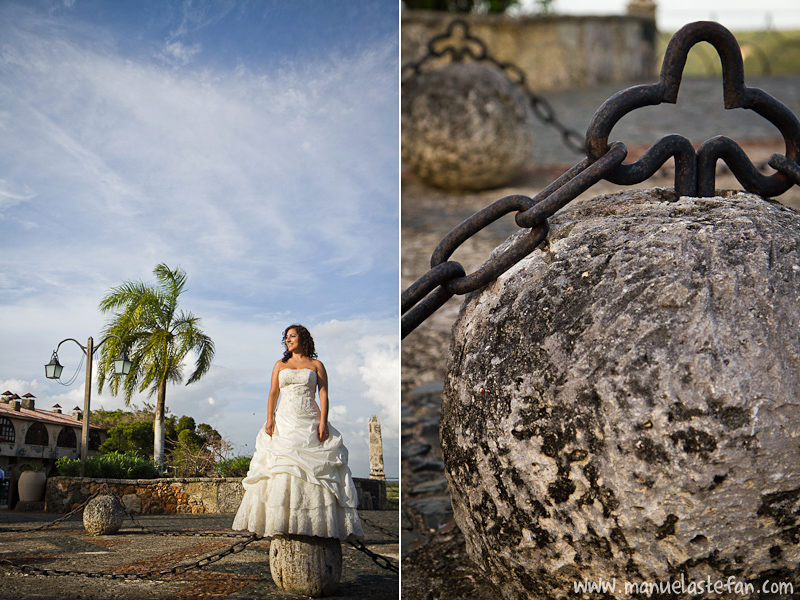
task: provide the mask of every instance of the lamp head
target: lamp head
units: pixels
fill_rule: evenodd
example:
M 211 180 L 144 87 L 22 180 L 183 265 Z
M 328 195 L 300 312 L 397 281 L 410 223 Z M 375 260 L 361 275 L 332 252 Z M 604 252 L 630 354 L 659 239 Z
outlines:
M 51 358 L 50 362 L 46 365 L 45 364 L 46 377 L 50 379 L 59 379 L 63 370 L 63 366 L 59 363 L 56 351 L 54 351 Z
M 122 355 L 113 361 L 115 375 L 121 375 L 125 376 L 129 374 L 133 363 L 129 359 L 127 353 L 123 351 Z

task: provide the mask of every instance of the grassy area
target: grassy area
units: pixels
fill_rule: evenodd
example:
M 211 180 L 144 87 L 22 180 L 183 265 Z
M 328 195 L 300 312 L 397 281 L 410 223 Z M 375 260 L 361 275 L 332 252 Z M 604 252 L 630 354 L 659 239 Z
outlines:
M 780 75 L 800 73 L 800 31 L 763 31 L 733 32 L 741 48 L 744 61 L 745 75 Z M 705 76 L 719 75 L 721 71 L 721 63 L 715 50 L 710 44 L 703 42 L 695 46 L 689 51 L 684 76 Z M 673 34 L 661 32 L 659 36 L 657 47 L 658 65 L 659 69 L 666 46 Z
M 387 509 L 392 510 L 398 510 L 400 501 L 399 500 L 399 496 L 400 486 L 399 481 L 390 481 L 386 480 L 387 505 Z

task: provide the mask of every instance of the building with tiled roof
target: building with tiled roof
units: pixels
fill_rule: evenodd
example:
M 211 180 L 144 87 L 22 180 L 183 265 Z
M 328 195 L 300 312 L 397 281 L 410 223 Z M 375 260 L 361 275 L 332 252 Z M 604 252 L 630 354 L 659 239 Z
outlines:
M 17 466 L 26 463 L 52 465 L 60 457 L 79 458 L 82 429 L 82 412 L 76 406 L 71 415 L 63 414 L 60 406 L 56 405 L 50 411 L 35 409 L 35 396 L 27 394 L 21 398 L 16 394 L 6 390 L 0 397 L 0 466 L 7 472 Z M 105 429 L 90 425 L 89 436 L 89 455 L 96 453 L 105 436 Z

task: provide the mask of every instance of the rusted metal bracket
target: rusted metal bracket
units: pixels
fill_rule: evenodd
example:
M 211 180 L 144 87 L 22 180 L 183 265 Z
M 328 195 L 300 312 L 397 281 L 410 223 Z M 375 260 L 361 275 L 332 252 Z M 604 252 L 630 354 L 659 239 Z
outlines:
M 667 47 L 658 84 L 634 86 L 619 92 L 604 102 L 594 115 L 586 134 L 586 158 L 532 199 L 518 194 L 502 198 L 465 220 L 441 241 L 431 257 L 431 270 L 408 288 L 401 296 L 401 336 L 405 337 L 455 294 L 466 294 L 488 284 L 534 250 L 547 236 L 547 219 L 597 182 L 604 180 L 620 185 L 638 184 L 650 178 L 672 156 L 675 161 L 675 196 L 709 197 L 714 195 L 716 162 L 722 159 L 746 190 L 763 197 L 778 196 L 800 181 L 800 122 L 788 107 L 762 90 L 745 86 L 743 62 L 738 42 L 726 28 L 715 22 L 696 22 L 685 26 L 674 35 Z M 770 175 L 761 174 L 737 143 L 728 137 L 718 136 L 704 142 L 697 151 L 687 138 L 675 134 L 659 139 L 636 162 L 625 164 L 627 149 L 622 142 L 607 143 L 610 133 L 616 123 L 631 111 L 641 107 L 676 102 L 688 52 L 696 43 L 709 42 L 718 51 L 723 67 L 724 105 L 726 109 L 743 108 L 752 110 L 769 121 L 780 131 L 785 143 L 785 155 L 773 154 L 768 163 L 777 172 Z M 468 275 L 459 263 L 447 260 L 460 244 L 492 222 L 511 211 L 517 211 L 516 224 L 532 231 L 505 252 L 486 261 L 475 273 Z M 480 57 L 485 49 L 475 52 L 468 44 L 460 52 Z M 472 44 L 476 43 L 465 31 L 466 40 Z M 431 49 L 438 38 L 430 42 Z
M 743 108 L 752 110 L 772 123 L 780 132 L 785 142 L 785 157 L 795 164 L 800 150 L 800 122 L 788 107 L 764 91 L 746 86 L 741 51 L 735 37 L 725 28 L 716 22 L 696 22 L 684 27 L 674 35 L 667 47 L 658 83 L 631 87 L 612 96 L 596 112 L 587 130 L 586 139 L 587 155 L 591 162 L 595 161 L 607 151 L 610 132 L 616 123 L 629 112 L 641 107 L 676 102 L 688 52 L 698 42 L 708 42 L 716 49 L 722 62 L 723 96 L 725 109 Z M 761 174 L 736 142 L 724 136 L 718 136 L 704 142 L 696 152 L 690 141 L 682 136 L 672 135 L 658 140 L 636 163 L 619 165 L 605 180 L 622 185 L 631 185 L 646 180 L 673 155 L 676 161 L 676 195 L 708 197 L 714 194 L 716 162 L 722 159 L 747 191 L 767 198 L 781 195 L 794 184 L 794 180 L 782 172 L 767 176 Z

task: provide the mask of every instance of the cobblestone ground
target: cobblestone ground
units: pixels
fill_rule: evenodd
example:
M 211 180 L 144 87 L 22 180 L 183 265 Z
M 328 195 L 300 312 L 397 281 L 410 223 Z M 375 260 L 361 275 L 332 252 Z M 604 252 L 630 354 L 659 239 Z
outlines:
M 238 540 L 223 535 L 230 532 L 233 515 L 136 515 L 136 522 L 147 529 L 158 532 L 180 532 L 181 535 L 168 536 L 144 532 L 128 519 L 117 534 L 93 537 L 86 534 L 80 514 L 53 527 L 33 532 L 23 530 L 55 520 L 53 514 L 0 511 L 0 559 L 44 569 L 113 573 L 135 573 L 193 563 L 202 557 L 227 548 Z M 208 566 L 178 574 L 143 579 L 119 580 L 81 576 L 51 576 L 24 573 L 0 561 L 0 599 L 5 600 L 57 599 L 62 600 L 138 600 L 142 599 L 169 600 L 211 598 L 232 600 L 261 599 L 292 600 L 306 597 L 281 591 L 273 582 L 269 570 L 269 540 L 260 540 L 247 545 L 242 552 L 230 555 Z M 368 556 L 346 543 L 342 543 L 343 564 L 340 588 L 332 598 L 396 600 L 399 596 L 399 575 L 379 566 Z M 395 565 L 399 564 L 398 527 L 398 511 L 360 511 L 366 536 L 365 545 L 374 553 L 387 557 Z
M 402 342 L 402 540 L 402 596 L 404 600 L 464 599 L 487 600 L 498 596 L 466 555 L 464 539 L 453 520 L 439 441 L 441 391 L 452 328 L 462 300 L 456 296 Z M 533 167 L 506 188 L 477 193 L 450 193 L 428 187 L 404 172 L 401 191 L 402 281 L 403 290 L 428 270 L 431 253 L 442 237 L 462 220 L 497 199 L 515 192 L 532 197 L 580 159 L 563 145 L 557 133 L 541 125 Z M 643 108 L 628 115 L 614 129 L 610 139 L 623 141 L 629 149 L 629 162 L 662 136 L 676 132 L 698 143 L 716 135 L 725 135 L 739 142 L 755 164 L 764 163 L 773 152 L 785 153 L 785 147 L 776 128 L 748 110 L 723 110 L 721 81 L 717 79 L 684 80 L 677 104 Z M 583 133 L 600 104 L 623 87 L 616 85 L 544 95 L 566 126 Z M 451 258 L 462 263 L 468 273 L 478 267 L 502 241 L 518 229 L 509 215 L 466 242 Z M 800 77 L 748 78 L 746 85 L 764 89 L 800 116 Z M 673 172 L 667 166 L 638 188 L 673 186 Z M 722 164 L 717 175 L 717 189 L 742 189 Z M 800 191 L 796 186 L 777 199 L 788 206 L 800 210 Z M 603 181 L 583 195 L 590 197 L 622 189 Z

